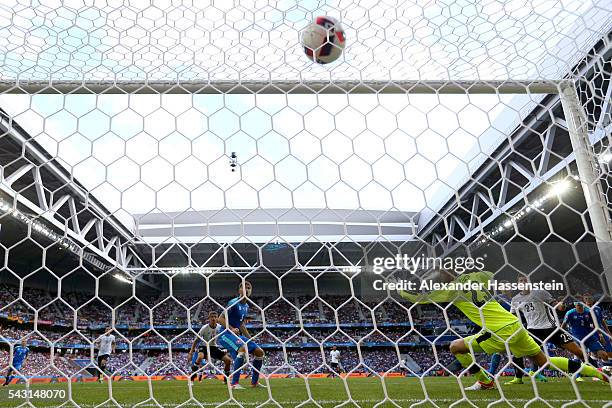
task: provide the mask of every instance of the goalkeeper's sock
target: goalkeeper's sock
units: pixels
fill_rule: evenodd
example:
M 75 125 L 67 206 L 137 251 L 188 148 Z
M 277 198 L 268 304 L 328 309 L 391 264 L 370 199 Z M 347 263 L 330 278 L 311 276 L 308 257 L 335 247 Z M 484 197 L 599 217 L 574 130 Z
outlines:
M 573 374 L 579 372 L 582 376 L 589 377 L 594 377 L 602 380 L 604 379 L 603 374 L 594 367 L 590 365 L 585 364 L 578 360 L 571 360 L 567 358 L 563 357 L 551 357 L 550 361 L 553 367 L 551 367 L 565 372 L 569 374 Z
M 238 384 L 240 379 L 241 369 L 244 363 L 244 354 L 240 353 L 234 361 L 234 363 L 233 367 L 234 373 L 232 378 L 231 385 Z
M 486 372 L 486 371 L 474 364 L 474 360 L 470 354 L 456 354 L 455 356 L 461 364 L 463 368 L 467 368 L 470 373 L 474 375 L 477 380 L 485 384 L 490 384 L 493 380 Z
M 230 370 L 225 370 L 224 373 L 224 383 L 226 384 L 228 379 L 230 376 Z
M 518 358 L 519 357 L 514 357 L 513 356 L 512 361 L 515 366 L 514 368 L 515 372 L 515 377 L 522 380 L 524 373 L 525 368 L 524 367 L 524 360 L 522 357 Z
M 501 355 L 498 353 L 494 353 L 491 357 L 489 368 L 489 373 L 493 375 L 495 374 L 498 368 L 501 361 Z
M 258 383 L 261 367 L 262 369 L 263 361 L 263 357 L 255 357 L 253 363 L 252 378 L 251 383 L 254 385 Z
M 599 365 L 598 361 L 596 360 L 590 356 L 588 358 L 588 363 L 594 367 L 598 367 Z
M 455 358 L 447 367 L 448 370 L 454 373 L 460 371 L 461 369 L 461 363 Z

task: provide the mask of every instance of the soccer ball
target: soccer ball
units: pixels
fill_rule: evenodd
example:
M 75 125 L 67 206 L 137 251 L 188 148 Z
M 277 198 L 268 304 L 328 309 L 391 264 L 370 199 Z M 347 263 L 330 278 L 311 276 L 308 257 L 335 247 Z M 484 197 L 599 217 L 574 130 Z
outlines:
M 312 61 L 322 64 L 331 63 L 340 57 L 345 46 L 345 36 L 344 31 L 341 25 L 336 19 L 326 16 L 319 16 L 302 32 L 301 41 L 305 53 Z

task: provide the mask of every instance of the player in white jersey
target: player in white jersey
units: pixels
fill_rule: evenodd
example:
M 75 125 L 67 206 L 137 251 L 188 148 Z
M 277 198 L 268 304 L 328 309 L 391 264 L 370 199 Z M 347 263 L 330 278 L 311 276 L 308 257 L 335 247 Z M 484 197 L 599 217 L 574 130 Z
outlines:
M 330 352 L 330 364 L 332 371 L 331 376 L 335 375 L 336 374 L 342 370 L 342 366 L 340 362 L 340 352 L 337 348 L 336 346 L 333 346 L 331 351 Z
M 201 362 L 205 359 L 211 361 L 214 359 L 224 362 L 224 382 L 226 382 L 230 372 L 232 360 L 229 354 L 219 348 L 217 344 L 217 337 L 220 332 L 224 330 L 224 327 L 217 323 L 218 313 L 214 311 L 210 311 L 208 317 L 208 324 L 202 326 L 193 342 L 187 358 L 191 363 L 192 372 L 191 381 L 195 380 L 197 374 L 197 370 L 200 369 Z M 194 354 L 197 348 L 197 354 Z
M 106 369 L 111 354 L 115 353 L 115 336 L 111 333 L 113 329 L 110 325 L 106 330 L 104 334 L 98 338 L 97 343 L 99 343 L 99 347 L 97 360 L 98 368 L 99 368 L 97 373 L 98 381 L 102 383 L 102 374 Z
M 523 290 L 511 299 L 511 313 L 523 316 L 525 321 L 527 330 L 535 339 L 541 343 L 550 343 L 558 347 L 569 351 L 584 361 L 583 353 L 580 348 L 574 341 L 571 335 L 558 328 L 558 323 L 555 317 L 555 310 L 552 304 L 554 300 L 551 294 L 544 290 Z M 515 378 L 506 384 L 523 384 L 524 359 L 514 357 L 512 362 L 519 368 L 515 368 Z M 529 282 L 527 276 L 521 276 L 518 280 L 519 283 L 525 284 Z M 537 379 L 545 380 L 543 376 Z

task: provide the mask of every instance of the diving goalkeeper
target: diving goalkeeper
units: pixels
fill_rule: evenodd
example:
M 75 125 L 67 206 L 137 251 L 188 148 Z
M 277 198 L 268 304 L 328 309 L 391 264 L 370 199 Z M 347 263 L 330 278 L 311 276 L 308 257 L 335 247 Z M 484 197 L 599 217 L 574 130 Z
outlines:
M 470 320 L 482 329 L 478 334 L 455 340 L 450 344 L 450 350 L 465 369 L 476 377 L 477 383 L 465 389 L 469 391 L 494 388 L 494 380 L 485 370 L 474 364 L 473 354 L 483 352 L 490 355 L 494 353 L 505 353 L 508 347 L 510 353 L 516 357 L 529 357 L 537 367 L 545 367 L 550 363 L 551 367 L 571 374 L 578 372 L 583 376 L 595 377 L 608 382 L 608 377 L 591 365 L 563 357 L 547 357 L 540 347 L 521 324 L 517 317 L 503 308 L 485 288 L 494 275 L 490 272 L 482 272 L 466 273 L 456 276 L 450 271 L 437 271 L 424 279 L 441 284 L 452 283 L 446 287 L 459 286 L 470 286 L 482 288 L 464 291 L 449 289 L 432 291 L 424 293 L 410 293 L 400 290 L 400 296 L 413 303 L 452 303 Z

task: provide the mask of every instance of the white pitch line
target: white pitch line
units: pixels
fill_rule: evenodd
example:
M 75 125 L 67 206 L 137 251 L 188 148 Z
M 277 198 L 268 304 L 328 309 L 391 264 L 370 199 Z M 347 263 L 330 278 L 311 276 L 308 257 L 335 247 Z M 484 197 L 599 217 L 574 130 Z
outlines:
M 296 400 L 271 401 L 247 402 L 240 402 L 228 400 L 221 402 L 199 402 L 186 401 L 182 403 L 161 404 L 157 405 L 152 403 L 145 404 L 131 403 L 127 406 L 150 407 L 158 407 L 159 405 L 170 408 L 182 406 L 228 406 L 255 406 L 273 403 L 273 401 L 279 404 L 307 404 L 311 403 L 324 404 L 336 404 L 341 405 L 347 402 L 362 403 L 379 403 L 383 402 L 388 403 L 410 402 L 414 403 L 429 402 L 456 402 L 462 399 L 445 398 L 419 399 L 413 398 L 411 399 L 394 399 L 384 400 L 376 399 L 344 400 L 316 400 L 312 401 Z M 609 403 L 611 400 L 582 400 L 544 399 L 544 401 L 558 403 L 573 403 L 577 402 L 598 403 Z M 480 398 L 469 398 L 468 400 L 474 402 L 491 402 L 500 400 L 495 398 L 486 399 Z M 83 408 L 104 407 L 105 403 L 95 404 L 74 404 Z M 507 402 L 525 402 L 534 401 L 534 399 L 511 399 Z M 112 403 L 108 403 L 109 406 L 117 406 Z

